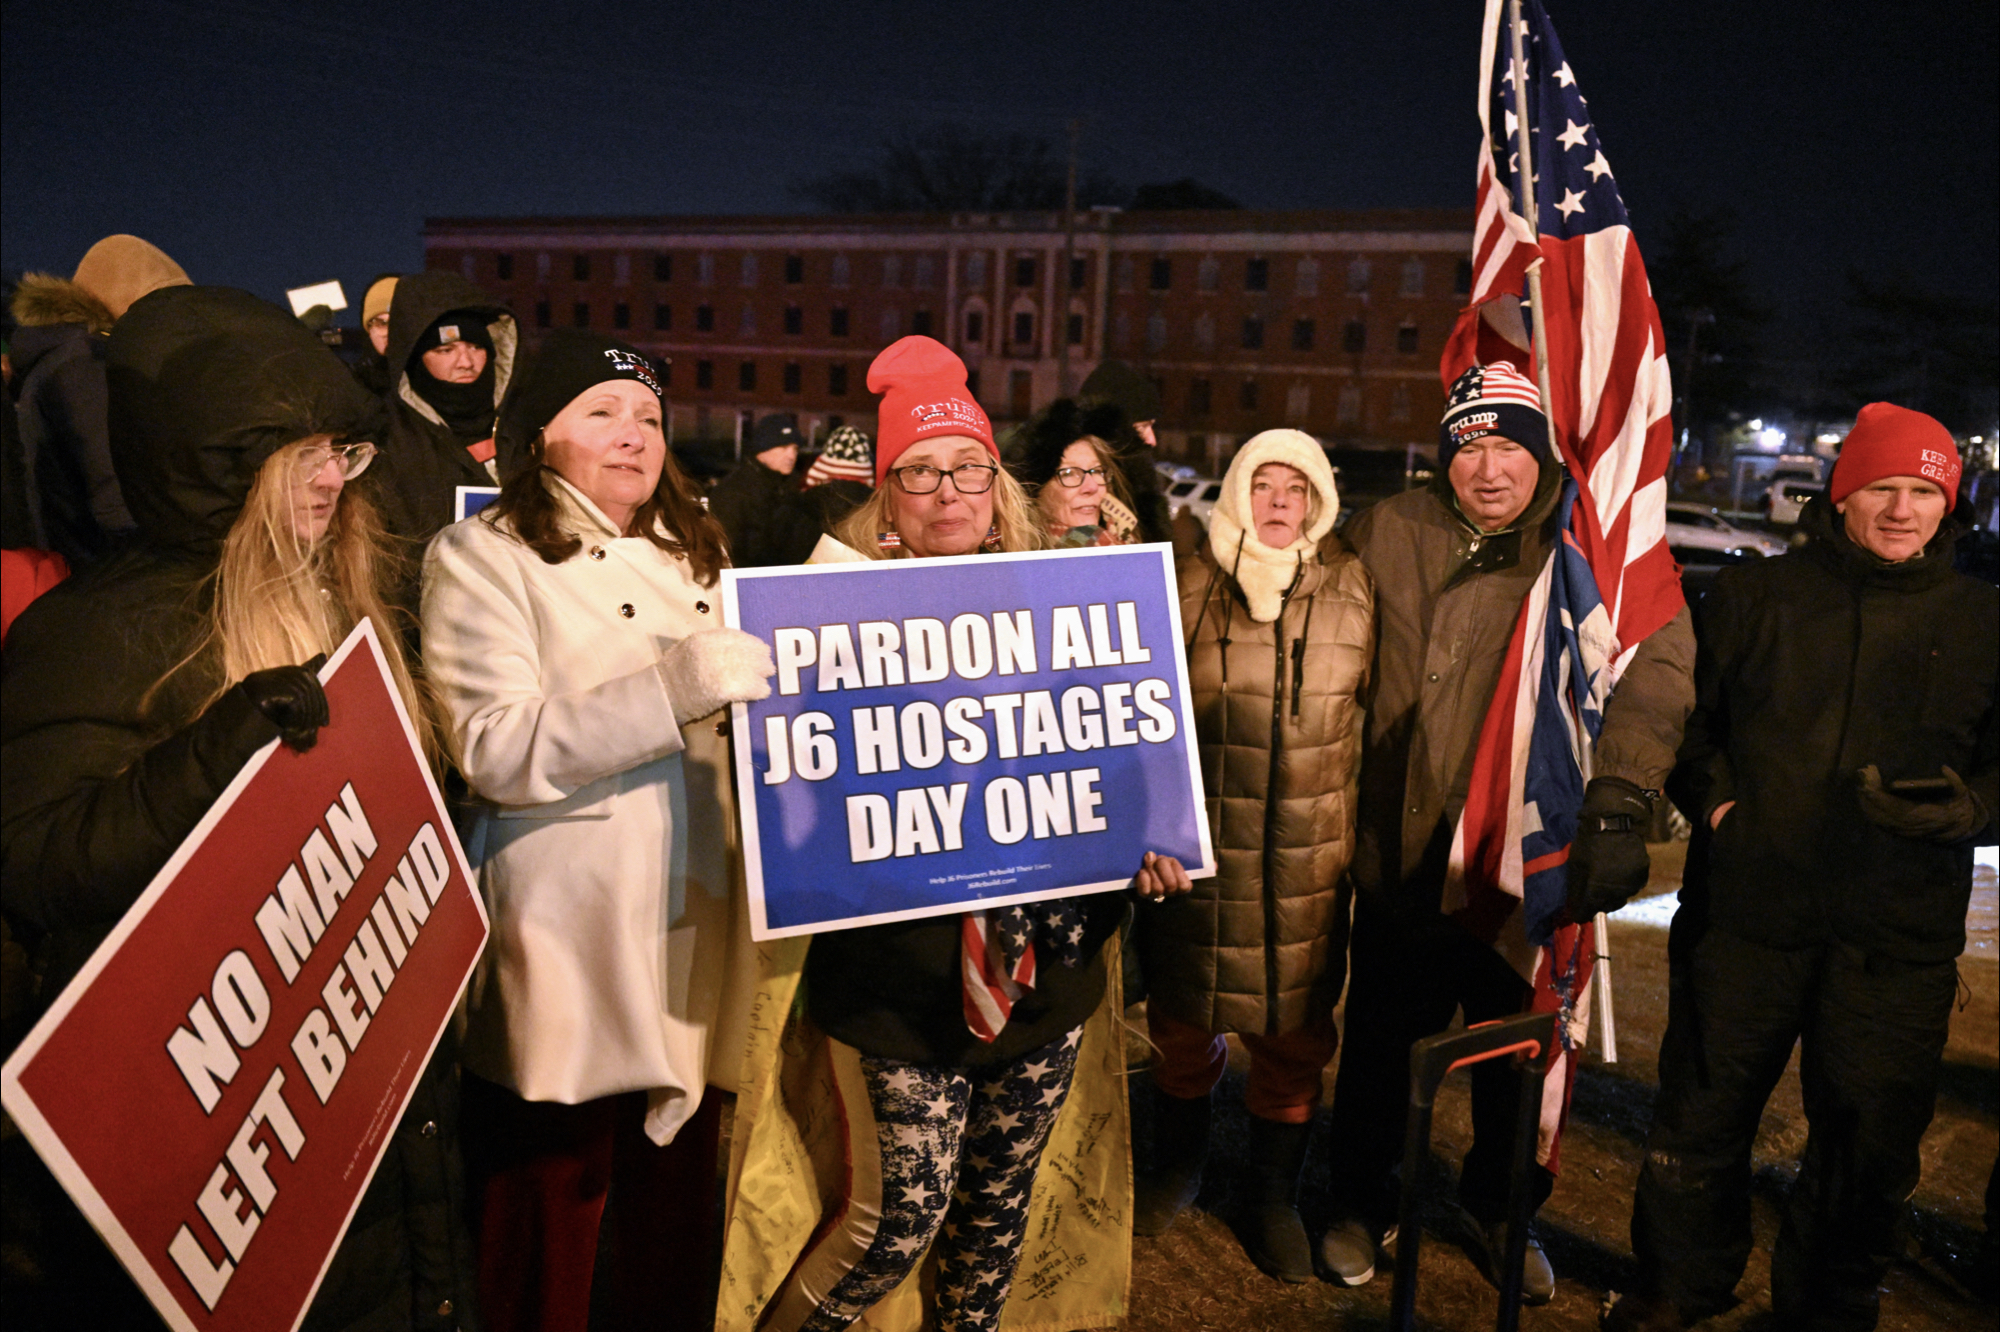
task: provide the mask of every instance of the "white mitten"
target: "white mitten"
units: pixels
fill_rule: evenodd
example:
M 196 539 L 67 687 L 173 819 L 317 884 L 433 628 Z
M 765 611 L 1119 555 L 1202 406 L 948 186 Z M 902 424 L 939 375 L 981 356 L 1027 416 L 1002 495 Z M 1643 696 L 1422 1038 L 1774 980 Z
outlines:
M 715 628 L 694 633 L 669 648 L 657 665 L 678 725 L 709 715 L 730 703 L 757 701 L 769 697 L 775 666 L 769 646 L 751 634 L 733 628 Z

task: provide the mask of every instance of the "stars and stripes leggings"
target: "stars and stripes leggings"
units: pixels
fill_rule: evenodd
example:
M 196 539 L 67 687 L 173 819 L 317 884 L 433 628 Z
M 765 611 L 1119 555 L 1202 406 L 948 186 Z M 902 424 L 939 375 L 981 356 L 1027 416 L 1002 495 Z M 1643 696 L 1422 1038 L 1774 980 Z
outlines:
M 934 1244 L 937 1252 L 936 1325 L 940 1332 L 982 1332 L 996 1328 L 1019 1260 L 1034 1180 L 1044 1146 L 1069 1089 L 1082 1039 L 1082 1027 L 1004 1066 L 976 1068 L 927 1065 L 864 1057 L 860 1061 L 877 1148 L 873 1162 L 857 1151 L 848 1198 L 837 1222 L 800 1260 L 764 1327 L 805 1332 L 839 1332 L 900 1284 Z M 859 1122 L 861 1107 L 848 1107 L 850 1118 Z

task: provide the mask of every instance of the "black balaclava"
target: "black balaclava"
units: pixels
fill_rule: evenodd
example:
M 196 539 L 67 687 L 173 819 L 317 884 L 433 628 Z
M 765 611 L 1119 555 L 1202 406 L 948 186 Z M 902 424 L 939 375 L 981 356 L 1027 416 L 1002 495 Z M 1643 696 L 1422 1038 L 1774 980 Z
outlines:
M 470 310 L 453 310 L 441 315 L 419 337 L 406 366 L 413 390 L 437 412 L 456 437 L 476 441 L 494 436 L 496 359 L 485 316 Z M 486 364 L 475 382 L 461 384 L 438 379 L 429 372 L 423 361 L 425 353 L 455 341 L 465 341 L 486 351 Z

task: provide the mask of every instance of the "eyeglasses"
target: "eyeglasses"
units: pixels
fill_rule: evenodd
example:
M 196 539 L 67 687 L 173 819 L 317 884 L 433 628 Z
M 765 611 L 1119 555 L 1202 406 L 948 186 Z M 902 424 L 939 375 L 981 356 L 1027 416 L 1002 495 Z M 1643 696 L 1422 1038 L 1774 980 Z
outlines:
M 370 329 L 380 328 L 387 329 L 390 322 L 390 317 L 386 312 L 375 316 L 366 321 L 366 327 Z
M 1087 479 L 1095 478 L 1102 482 L 1107 470 L 1102 466 L 1085 469 L 1065 466 L 1058 469 L 1055 474 L 1056 479 L 1065 487 L 1074 488 L 1081 486 Z
M 315 445 L 300 451 L 295 463 L 297 479 L 302 482 L 311 481 L 331 461 L 336 463 L 343 479 L 352 479 L 366 469 L 378 452 L 376 444 L 368 442 L 355 442 L 344 444 Z
M 949 475 L 956 490 L 962 494 L 978 494 L 990 491 L 999 468 L 988 464 L 966 463 L 947 470 L 920 464 L 892 469 L 889 474 L 903 491 L 910 494 L 928 494 L 937 491 L 943 479 Z

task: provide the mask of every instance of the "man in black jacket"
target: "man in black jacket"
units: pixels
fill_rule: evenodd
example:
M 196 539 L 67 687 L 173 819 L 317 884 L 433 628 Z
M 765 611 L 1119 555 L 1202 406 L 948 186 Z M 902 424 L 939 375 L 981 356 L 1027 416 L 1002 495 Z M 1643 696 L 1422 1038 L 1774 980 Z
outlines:
M 737 567 L 766 567 L 803 563 L 819 539 L 820 521 L 793 477 L 802 440 L 792 413 L 773 413 L 756 422 L 742 462 L 716 485 L 709 498 L 710 509 L 728 536 L 731 564 Z
M 1697 829 L 1670 943 L 1669 1019 L 1660 1054 L 1660 1088 L 1636 1197 L 1632 1239 L 1641 1265 L 1641 1287 L 1613 1310 L 1611 1327 L 1677 1329 L 1729 1307 L 1750 1250 L 1750 1154 L 1764 1104 L 1800 1040 L 1808 1139 L 1772 1258 L 1772 1306 L 1789 1327 L 1871 1329 L 1903 1206 L 1920 1177 L 1919 1143 L 1932 1114 L 1963 942 L 1975 844 L 1992 842 L 2000 774 L 1995 698 L 2000 591 L 1953 571 L 1951 524 L 1961 465 L 1949 432 L 1928 416 L 1879 402 L 1861 410 L 1823 497 L 1807 506 L 1802 550 L 1725 572 L 1699 609 L 1696 702 L 1669 791 Z

